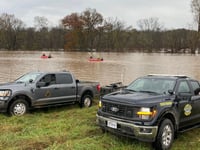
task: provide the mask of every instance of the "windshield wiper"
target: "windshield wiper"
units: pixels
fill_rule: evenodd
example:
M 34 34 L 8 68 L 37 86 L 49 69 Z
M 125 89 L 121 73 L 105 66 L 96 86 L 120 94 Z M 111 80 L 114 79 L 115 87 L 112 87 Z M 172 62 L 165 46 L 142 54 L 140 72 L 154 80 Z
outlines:
M 135 90 L 125 88 L 125 90 L 129 91 L 136 92 Z
M 22 81 L 14 81 L 17 83 L 25 83 Z
M 142 91 L 138 91 L 138 92 L 151 93 L 158 94 L 158 93 L 153 91 L 149 91 L 141 90 Z

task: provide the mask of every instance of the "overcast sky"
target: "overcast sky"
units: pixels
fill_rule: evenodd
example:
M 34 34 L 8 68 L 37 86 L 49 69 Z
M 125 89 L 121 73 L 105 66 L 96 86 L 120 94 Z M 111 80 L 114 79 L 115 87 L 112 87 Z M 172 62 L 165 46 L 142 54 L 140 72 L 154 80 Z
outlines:
M 47 18 L 54 26 L 59 24 L 59 20 L 63 19 L 67 15 L 69 15 L 74 12 L 80 13 L 84 11 L 88 8 L 96 9 L 98 13 L 102 14 L 105 19 L 110 17 L 113 18 L 117 18 L 128 26 L 132 26 L 134 28 L 138 28 L 137 22 L 141 19 L 147 19 L 151 17 L 158 17 L 159 21 L 164 27 L 168 29 L 185 28 L 190 28 L 194 21 L 190 5 L 192 0 L 0 0 L 0 14 L 5 13 L 14 14 L 16 18 L 21 19 L 28 27 L 34 25 L 34 16 L 43 16 Z

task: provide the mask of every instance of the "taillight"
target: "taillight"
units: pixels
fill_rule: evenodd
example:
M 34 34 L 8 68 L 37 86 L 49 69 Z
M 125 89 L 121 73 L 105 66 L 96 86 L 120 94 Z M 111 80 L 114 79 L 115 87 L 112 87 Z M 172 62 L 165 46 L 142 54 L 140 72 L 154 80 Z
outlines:
M 97 91 L 100 92 L 101 87 L 99 83 L 97 86 Z

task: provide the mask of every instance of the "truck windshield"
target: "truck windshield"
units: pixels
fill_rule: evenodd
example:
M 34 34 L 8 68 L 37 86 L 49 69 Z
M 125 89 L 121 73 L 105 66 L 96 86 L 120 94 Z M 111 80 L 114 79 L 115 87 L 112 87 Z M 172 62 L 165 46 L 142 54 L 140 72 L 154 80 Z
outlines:
M 41 76 L 41 73 L 30 73 L 26 74 L 14 81 L 19 83 L 20 81 L 20 83 L 23 82 L 23 83 L 26 82 L 34 82 L 37 78 L 40 74 Z
M 173 90 L 175 85 L 175 80 L 171 79 L 155 78 L 141 78 L 139 79 L 138 79 L 131 83 L 126 89 L 129 90 L 139 92 L 141 92 L 156 93 L 160 94 L 167 93 L 169 90 Z

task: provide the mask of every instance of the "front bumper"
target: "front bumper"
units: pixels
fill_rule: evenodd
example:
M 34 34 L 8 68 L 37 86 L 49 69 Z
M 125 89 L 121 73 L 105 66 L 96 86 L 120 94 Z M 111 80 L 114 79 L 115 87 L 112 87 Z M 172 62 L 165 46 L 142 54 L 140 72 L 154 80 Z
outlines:
M 101 116 L 100 117 L 97 113 L 97 123 L 102 129 L 110 131 L 110 132 L 125 136 L 132 138 L 138 139 L 138 140 L 150 142 L 154 142 L 157 134 L 158 128 L 158 126 L 146 126 L 136 125 L 133 123 L 128 123 L 123 121 L 123 120 L 115 118 L 108 118 Z M 112 122 L 116 123 L 116 128 L 108 127 L 108 122 Z
M 1 100 L 0 101 L 0 112 L 6 112 L 7 111 L 7 107 L 8 105 L 7 101 Z

